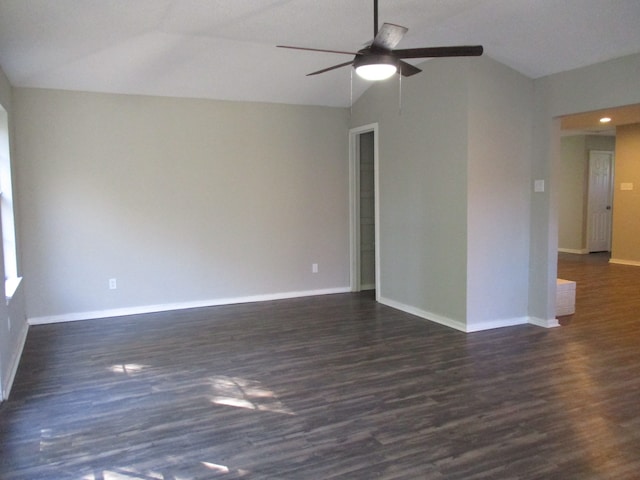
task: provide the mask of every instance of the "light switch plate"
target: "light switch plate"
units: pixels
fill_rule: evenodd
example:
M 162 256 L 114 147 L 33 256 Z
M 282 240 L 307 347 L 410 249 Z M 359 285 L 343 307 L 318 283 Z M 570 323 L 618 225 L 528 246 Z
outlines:
M 633 190 L 633 183 L 621 183 L 620 186 L 620 190 Z
M 545 191 L 545 181 L 543 180 L 535 180 L 534 183 L 534 192 L 540 193 Z

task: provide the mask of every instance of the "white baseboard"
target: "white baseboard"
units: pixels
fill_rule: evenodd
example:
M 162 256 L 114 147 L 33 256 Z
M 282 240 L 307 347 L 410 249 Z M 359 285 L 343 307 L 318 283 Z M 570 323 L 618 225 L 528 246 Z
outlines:
M 625 265 L 634 266 L 640 266 L 640 261 L 625 260 L 621 259 L 617 259 L 611 258 L 609 261 L 609 263 Z
M 365 285 L 361 285 L 360 287 L 361 291 L 370 290 L 374 290 L 376 289 L 376 285 L 374 284 L 367 284 Z
M 10 362 L 9 373 L 6 380 L 2 386 L 2 400 L 8 399 L 18 368 L 20 359 L 26 342 L 29 324 L 25 323 L 18 338 L 17 347 L 12 354 Z
M 589 253 L 587 249 L 572 249 L 562 248 L 558 248 L 558 252 L 564 253 L 577 254 L 587 254 Z
M 529 317 L 516 317 L 510 318 L 497 320 L 488 322 L 481 322 L 467 325 L 466 330 L 468 333 L 488 330 L 499 328 L 528 324 L 529 322 Z
M 415 307 L 380 296 L 378 302 L 388 306 L 422 318 L 466 333 L 466 325 L 461 322 L 436 314 L 419 309 Z
M 554 319 L 545 320 L 537 317 L 529 317 L 529 319 L 528 323 L 545 328 L 550 328 L 559 327 L 560 325 L 558 320 L 554 318 Z
M 228 298 L 189 302 L 150 305 L 146 306 L 132 307 L 94 311 L 81 312 L 50 316 L 33 317 L 28 319 L 29 325 L 37 325 L 66 322 L 88 320 L 160 312 L 206 307 L 258 302 L 313 296 L 343 293 L 348 293 L 351 291 L 349 287 L 338 287 L 329 289 L 301 291 L 241 297 Z
M 38 325 L 105 318 L 197 308 L 267 301 L 343 293 L 348 293 L 352 290 L 348 287 L 340 287 L 330 289 L 303 291 L 242 297 L 227 298 L 192 302 L 186 302 L 143 306 L 72 313 L 59 315 L 28 318 L 28 325 Z M 467 333 L 518 325 L 529 324 L 550 328 L 559 326 L 558 319 L 545 320 L 534 317 L 520 317 L 479 323 L 468 326 L 462 322 L 408 305 L 380 296 L 377 300 L 383 304 L 430 321 Z M 20 350 L 15 352 L 14 358 L 19 359 L 26 340 L 27 328 L 21 334 Z M 16 371 L 18 362 L 14 362 Z M 14 371 L 10 379 L 13 381 Z
M 467 325 L 459 321 L 419 309 L 381 296 L 378 300 L 381 303 L 391 307 L 417 316 L 423 319 L 430 321 L 467 333 L 477 332 L 481 331 L 512 326 L 530 324 L 546 328 L 551 328 L 560 326 L 557 319 L 548 320 L 544 320 L 533 317 L 517 317 L 487 322 L 483 322 Z

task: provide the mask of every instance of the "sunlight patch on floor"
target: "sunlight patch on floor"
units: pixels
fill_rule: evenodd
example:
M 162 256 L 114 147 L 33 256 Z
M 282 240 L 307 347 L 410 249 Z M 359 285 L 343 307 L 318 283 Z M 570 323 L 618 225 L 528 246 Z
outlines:
M 141 472 L 128 468 L 118 468 L 120 469 L 108 470 L 102 470 L 96 473 L 87 475 L 81 478 L 84 480 L 192 480 L 188 477 L 180 477 L 173 475 L 169 477 L 165 477 L 162 473 L 150 471 L 148 472 Z
M 250 473 L 248 470 L 240 469 L 232 471 L 229 467 L 222 465 L 217 464 L 208 462 L 201 462 L 202 465 L 211 470 L 218 473 L 227 474 L 232 473 L 235 475 L 244 476 Z
M 264 411 L 294 415 L 295 413 L 288 408 L 279 400 L 274 392 L 264 387 L 260 382 L 237 377 L 217 376 L 209 378 L 213 394 L 210 399 L 212 403 L 219 405 L 229 406 L 259 411 Z
M 229 473 L 230 471 L 228 467 L 223 465 L 216 464 L 208 462 L 201 462 L 202 465 L 211 470 L 221 473 Z
M 107 369 L 112 372 L 117 373 L 122 373 L 127 375 L 131 375 L 139 373 L 143 370 L 150 367 L 149 365 L 145 365 L 133 363 L 129 364 L 119 364 L 113 365 Z

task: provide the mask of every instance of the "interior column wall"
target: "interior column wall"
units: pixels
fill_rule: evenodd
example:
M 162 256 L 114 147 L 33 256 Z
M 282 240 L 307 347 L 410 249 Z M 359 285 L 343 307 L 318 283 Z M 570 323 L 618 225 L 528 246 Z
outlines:
M 546 180 L 547 193 L 533 197 L 531 208 L 531 232 L 529 310 L 530 316 L 545 322 L 555 318 L 555 297 L 557 270 L 558 228 L 558 202 L 560 151 L 560 125 L 559 116 L 606 108 L 640 103 L 640 55 L 632 55 L 534 80 L 535 98 L 533 113 L 533 145 L 532 178 Z
M 468 174 L 467 331 L 472 331 L 527 322 L 530 220 L 529 216 L 532 191 L 530 172 L 532 132 L 531 112 L 533 101 L 533 81 L 519 73 L 489 58 L 473 63 L 468 77 L 469 91 L 469 141 Z

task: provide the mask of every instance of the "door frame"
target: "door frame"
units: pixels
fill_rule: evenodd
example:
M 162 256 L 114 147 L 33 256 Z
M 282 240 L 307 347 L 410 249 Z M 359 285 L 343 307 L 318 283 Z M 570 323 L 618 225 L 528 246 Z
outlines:
M 610 175 L 609 182 L 608 202 L 611 207 L 607 246 L 607 251 L 611 252 L 612 244 L 613 222 L 613 202 L 614 184 L 615 152 L 607 150 L 589 150 L 587 174 L 587 211 L 586 234 L 586 249 L 587 253 L 591 253 L 591 231 L 592 227 L 591 220 L 592 207 L 591 194 L 591 174 L 592 162 L 591 153 L 608 154 L 610 163 L 609 168 Z
M 350 288 L 352 292 L 361 292 L 360 271 L 360 179 L 359 136 L 373 131 L 374 137 L 374 196 L 375 248 L 375 271 L 376 301 L 380 296 L 381 287 L 380 276 L 380 235 L 379 212 L 379 130 L 378 123 L 373 123 L 349 129 L 349 201 L 350 243 Z

